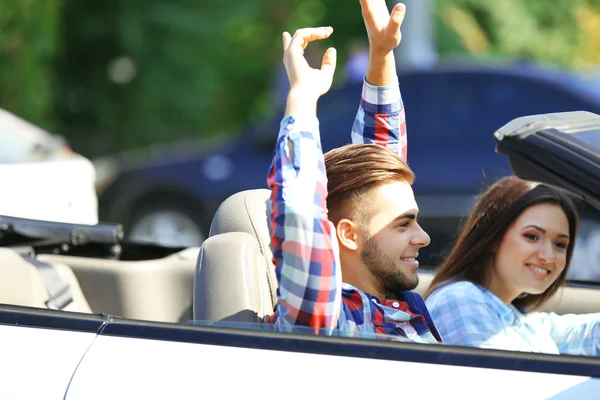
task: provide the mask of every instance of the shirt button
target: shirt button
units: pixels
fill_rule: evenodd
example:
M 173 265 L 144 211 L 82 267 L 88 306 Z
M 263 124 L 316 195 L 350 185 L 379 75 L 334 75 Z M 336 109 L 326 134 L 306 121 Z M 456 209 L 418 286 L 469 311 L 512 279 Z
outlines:
M 393 302 L 393 304 L 392 304 L 394 308 L 398 308 L 399 307 L 399 303 L 397 302 Z

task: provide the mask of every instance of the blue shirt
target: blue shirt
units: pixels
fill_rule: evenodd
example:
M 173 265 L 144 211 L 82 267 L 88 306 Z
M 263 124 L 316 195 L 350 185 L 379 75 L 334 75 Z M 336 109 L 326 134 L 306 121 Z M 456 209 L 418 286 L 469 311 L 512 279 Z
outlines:
M 546 353 L 596 356 L 600 355 L 600 313 L 576 315 L 561 315 L 539 312 L 524 314 L 511 304 L 507 305 L 491 292 L 480 286 L 466 280 L 446 285 L 434 291 L 426 300 L 426 304 L 437 328 L 446 344 L 450 344 L 507 350 Z

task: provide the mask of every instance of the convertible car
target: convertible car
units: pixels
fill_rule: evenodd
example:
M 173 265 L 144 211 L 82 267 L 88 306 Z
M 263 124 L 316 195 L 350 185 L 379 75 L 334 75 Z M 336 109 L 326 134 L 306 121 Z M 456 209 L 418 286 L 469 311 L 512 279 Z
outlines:
M 213 217 L 209 235 L 200 248 L 175 248 L 128 242 L 120 225 L 75 225 L 0 216 L 0 368 L 0 398 L 61 399 L 217 397 L 221 398 L 272 397 L 301 398 L 374 397 L 373 385 L 379 383 L 397 396 L 434 398 L 563 399 L 597 399 L 600 392 L 600 358 L 534 354 L 437 345 L 427 345 L 345 337 L 343 331 L 329 336 L 301 329 L 286 333 L 276 332 L 265 322 L 274 309 L 276 284 L 268 241 L 266 189 L 238 192 L 223 202 Z M 512 121 L 494 133 L 498 152 L 506 155 L 516 175 L 569 189 L 581 207 L 600 208 L 600 116 L 585 111 L 523 117 Z M 558 313 L 600 312 L 600 287 L 573 281 L 545 308 Z M 418 291 L 424 291 L 433 275 L 422 272 Z

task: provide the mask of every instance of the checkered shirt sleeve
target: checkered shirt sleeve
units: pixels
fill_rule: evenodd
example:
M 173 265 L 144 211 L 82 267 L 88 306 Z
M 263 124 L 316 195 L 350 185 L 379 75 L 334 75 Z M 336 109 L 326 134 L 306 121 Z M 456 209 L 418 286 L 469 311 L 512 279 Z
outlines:
M 273 208 L 270 223 L 277 277 L 279 285 L 275 324 L 282 330 L 290 330 L 296 325 L 307 326 L 328 331 L 336 328 L 341 308 L 341 277 L 337 243 L 333 224 L 327 219 L 326 196 L 327 181 L 317 119 L 308 120 L 296 119 L 291 115 L 283 120 L 276 146 L 275 155 L 268 178 Z
M 327 218 L 327 183 L 323 152 L 321 146 L 318 120 L 289 116 L 282 121 L 273 159 L 267 180 L 271 193 L 272 213 L 270 217 L 271 240 L 278 284 L 278 302 L 273 322 L 279 330 L 290 331 L 296 326 L 307 326 L 328 334 L 337 328 L 351 328 L 360 330 L 354 321 L 349 321 L 343 312 L 342 287 L 338 245 L 333 224 Z M 362 100 L 353 126 L 352 137 L 355 143 L 374 143 L 385 145 L 406 158 L 406 133 L 401 99 L 398 85 L 376 87 L 364 82 Z M 360 326 L 366 323 L 365 317 L 370 317 L 369 309 L 364 307 L 358 311 L 362 316 Z
M 363 86 L 361 103 L 352 130 L 352 142 L 356 144 L 378 144 L 389 148 L 405 160 L 407 160 L 407 137 L 405 113 L 399 86 L 397 80 L 394 84 L 380 87 L 371 85 L 365 79 Z

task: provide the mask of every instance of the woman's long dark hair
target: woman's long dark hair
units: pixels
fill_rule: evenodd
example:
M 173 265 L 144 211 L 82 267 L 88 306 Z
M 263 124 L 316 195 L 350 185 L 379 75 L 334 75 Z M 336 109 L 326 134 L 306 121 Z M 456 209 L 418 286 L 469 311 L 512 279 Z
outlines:
M 555 204 L 563 210 L 569 222 L 569 243 L 567 247 L 567 258 L 566 267 L 552 285 L 544 293 L 537 295 L 523 294 L 512 303 L 526 312 L 542 306 L 564 284 L 572 256 L 579 223 L 579 218 L 575 205 L 563 190 L 541 184 L 537 184 L 514 177 L 508 177 L 500 180 L 485 191 L 478 199 L 471 215 L 467 220 L 453 249 L 437 273 L 425 294 L 425 298 L 438 288 L 450 283 L 466 280 L 488 288 L 491 277 L 491 268 L 495 254 L 507 230 L 526 209 L 534 205 L 545 203 Z

